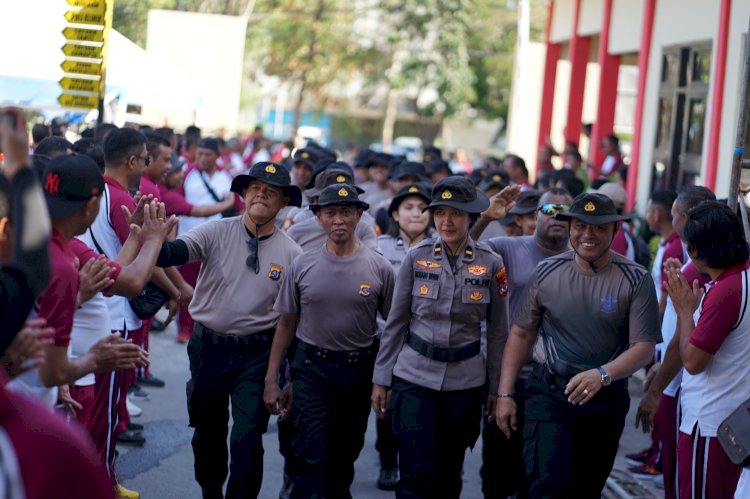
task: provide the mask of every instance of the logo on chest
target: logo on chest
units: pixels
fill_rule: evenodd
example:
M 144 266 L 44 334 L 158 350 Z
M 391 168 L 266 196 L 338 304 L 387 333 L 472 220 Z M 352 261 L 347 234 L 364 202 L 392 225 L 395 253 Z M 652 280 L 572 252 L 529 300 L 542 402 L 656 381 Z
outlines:
M 476 276 L 478 277 L 483 276 L 487 274 L 488 268 L 487 266 L 477 265 L 473 265 L 468 267 L 468 271 L 472 276 Z
M 416 263 L 420 266 L 424 268 L 429 270 L 441 268 L 441 264 L 434 262 L 430 260 L 417 260 Z
M 600 309 L 603 313 L 610 314 L 617 312 L 617 301 L 615 297 L 611 295 L 608 295 L 600 299 Z
M 362 281 L 360 284 L 359 291 L 359 295 L 363 297 L 369 297 L 372 293 L 372 287 L 371 283 L 366 281 Z
M 271 262 L 268 273 L 268 277 L 272 280 L 277 281 L 281 278 L 283 268 L 280 264 L 272 263 Z
M 479 301 L 483 299 L 484 297 L 484 293 L 477 291 L 473 291 L 469 296 L 472 301 Z
M 427 296 L 429 293 L 429 286 L 423 284 L 423 285 L 420 286 L 419 291 L 420 296 Z

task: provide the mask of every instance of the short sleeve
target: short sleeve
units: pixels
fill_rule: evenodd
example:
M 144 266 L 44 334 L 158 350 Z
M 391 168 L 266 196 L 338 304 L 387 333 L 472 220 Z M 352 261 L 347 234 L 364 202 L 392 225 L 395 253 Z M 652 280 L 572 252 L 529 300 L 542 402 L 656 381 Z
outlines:
M 110 201 L 110 219 L 114 230 L 121 244 L 124 244 L 130 233 L 130 228 L 123 212 L 121 206 L 127 206 L 131 213 L 135 211 L 136 207 L 134 200 L 127 193 L 118 193 L 117 195 L 113 195 Z M 115 192 L 114 189 L 110 189 L 110 192 Z
M 298 262 L 298 258 L 295 258 L 288 270 L 284 274 L 278 295 L 273 309 L 280 314 L 298 316 L 300 311 L 300 298 L 297 284 Z
M 742 289 L 734 278 L 743 274 L 737 274 L 720 282 L 708 291 L 703 301 L 699 318 L 695 328 L 691 334 L 689 341 L 696 347 L 714 356 L 724 341 L 733 330 L 739 319 L 742 299 Z
M 168 216 L 174 215 L 181 216 L 189 216 L 192 212 L 194 205 L 190 203 L 181 195 L 177 192 L 173 191 L 161 191 L 161 200 L 165 203 L 166 211 Z
M 83 242 L 76 238 L 73 238 L 69 243 L 70 248 L 78 259 L 79 261 L 79 268 L 81 268 L 90 260 L 97 258 L 102 255 L 92 249 Z M 122 265 L 116 261 L 107 259 L 108 263 L 114 270 L 110 277 L 113 281 L 117 279 L 122 270 Z M 112 286 L 101 291 L 106 294 Z
M 70 337 L 76 305 L 79 282 L 77 271 L 70 262 L 62 261 L 53 266 L 51 279 L 48 286 L 39 297 L 39 305 L 38 316 L 47 320 L 47 327 L 54 328 L 53 342 L 55 346 L 67 347 L 70 342 Z
M 648 342 L 658 343 L 662 341 L 657 299 L 656 298 L 656 290 L 650 275 L 644 272 L 632 295 L 630 304 L 628 321 L 629 327 L 629 343 Z
M 197 226 L 186 233 L 179 236 L 177 240 L 181 240 L 187 245 L 190 261 L 199 260 L 205 260 L 211 252 L 211 247 L 214 241 L 223 239 L 217 232 L 217 228 L 219 224 L 228 227 L 230 226 L 220 221 L 208 221 Z
M 666 283 L 668 279 L 668 275 L 666 271 L 666 263 L 669 258 L 674 258 L 680 261 L 680 263 L 684 263 L 684 257 L 681 239 L 676 238 L 666 247 L 663 254 L 661 270 L 661 290 L 666 292 Z
M 516 325 L 525 330 L 532 331 L 537 331 L 542 318 L 542 310 L 539 303 L 539 299 L 538 272 L 535 272 L 532 276 L 525 288 L 523 294 L 515 312 L 512 322 Z

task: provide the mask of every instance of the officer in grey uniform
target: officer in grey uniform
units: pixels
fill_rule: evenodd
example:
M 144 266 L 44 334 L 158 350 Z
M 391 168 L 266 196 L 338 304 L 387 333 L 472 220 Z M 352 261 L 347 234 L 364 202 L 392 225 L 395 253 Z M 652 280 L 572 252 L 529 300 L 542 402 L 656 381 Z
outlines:
M 327 236 L 319 220 L 311 209 L 296 215 L 294 224 L 288 230 L 288 235 L 306 251 L 320 247 L 326 241 Z M 315 187 L 305 190 L 305 194 L 314 205 L 322 190 L 330 185 L 344 183 L 353 187 L 359 195 L 364 191 L 354 185 L 353 175 L 349 166 L 343 163 L 333 163 L 317 175 L 315 179 Z M 377 235 L 375 231 L 375 221 L 369 213 L 365 212 L 356 228 L 356 235 L 362 243 L 373 249 L 377 248 Z M 339 164 L 347 167 L 335 167 Z
M 438 237 L 426 240 L 409 251 L 400 268 L 392 308 L 383 334 L 373 377 L 372 406 L 379 418 L 385 415 L 389 387 L 394 432 L 398 439 L 400 479 L 396 488 L 397 497 L 458 498 L 462 487 L 461 474 L 466 449 L 473 446 L 479 434 L 483 391 L 489 373 L 490 394 L 495 392 L 500 357 L 507 334 L 507 281 L 502 259 L 482 243 L 476 243 L 469 236 L 470 225 L 489 205 L 489 201 L 467 178 L 447 177 L 433 187 L 430 205 Z M 487 366 L 480 352 L 481 322 L 487 318 Z M 487 397 L 488 410 L 494 406 L 495 396 Z
M 650 362 L 653 357 L 655 343 L 661 339 L 654 282 L 645 268 L 610 250 L 618 221 L 628 219 L 618 214 L 612 200 L 600 194 L 581 194 L 574 199 L 569 211 L 555 214 L 558 220 L 567 221 L 572 250 L 542 261 L 536 268 L 517 307 L 503 359 L 496 415 L 499 428 L 508 438 L 516 428 L 516 405 L 513 399 L 516 378 L 539 334 L 546 352 L 544 365 L 535 367 L 525 386 L 524 456 L 529 486 L 529 497 L 558 497 L 599 498 L 613 465 L 629 405 L 627 377 Z
M 364 245 L 356 235 L 356 227 L 368 205 L 360 200 L 354 187 L 347 184 L 334 184 L 323 189 L 317 202 L 311 206 L 328 237 L 321 245 L 297 257 L 285 277 L 275 308 L 281 315 L 266 376 L 264 398 L 267 408 L 273 413 L 281 413 L 287 404 L 277 383 L 281 362 L 295 337 L 291 358 L 291 376 L 293 387 L 292 417 L 294 422 L 294 433 L 292 439 L 291 498 L 350 498 L 349 489 L 354 477 L 354 463 L 363 446 L 369 410 L 368 401 L 375 353 L 376 315 L 388 316 L 395 278 L 390 264 L 380 253 Z
M 157 262 L 159 266 L 179 265 L 198 260 L 202 263 L 189 311 L 196 322 L 193 334 L 187 346 L 191 375 L 187 388 L 189 424 L 195 429 L 192 440 L 195 462 L 195 475 L 205 498 L 223 498 L 222 489 L 228 470 L 230 475 L 226 490 L 226 498 L 257 497 L 262 483 L 263 469 L 262 435 L 266 431 L 269 418 L 262 397 L 272 338 L 280 315 L 273 308 L 282 280 L 301 248 L 274 225 L 279 210 L 287 205 L 300 206 L 301 190 L 291 185 L 288 171 L 281 165 L 268 162 L 254 164 L 247 175 L 238 175 L 232 182 L 231 191 L 243 196 L 247 211 L 241 216 L 206 222 L 163 246 Z M 227 438 L 230 400 L 232 409 L 233 428 L 230 437 L 231 460 L 227 471 Z

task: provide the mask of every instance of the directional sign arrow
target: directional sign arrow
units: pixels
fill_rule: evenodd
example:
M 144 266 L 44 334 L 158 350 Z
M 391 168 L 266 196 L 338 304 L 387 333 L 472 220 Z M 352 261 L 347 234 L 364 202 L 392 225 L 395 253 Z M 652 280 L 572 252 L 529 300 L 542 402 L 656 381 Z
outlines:
M 101 72 L 101 63 L 79 62 L 78 61 L 64 60 L 60 66 L 64 72 L 69 73 L 84 74 L 98 76 Z
M 66 56 L 98 59 L 102 58 L 102 47 L 87 46 L 83 45 L 78 45 L 70 43 L 66 43 L 62 48 L 62 50 Z
M 102 42 L 104 31 L 102 30 L 97 30 L 81 28 L 66 27 L 62 32 L 66 39 L 76 41 Z
M 85 8 L 80 10 L 71 10 L 66 12 L 65 18 L 68 22 L 78 24 L 101 25 L 102 27 L 105 23 L 104 11 L 97 9 L 91 9 Z
M 57 99 L 61 106 L 66 107 L 84 109 L 93 109 L 98 107 L 98 96 L 88 96 L 74 95 L 63 93 Z
M 89 8 L 104 11 L 106 8 L 106 0 L 67 0 L 68 5 L 75 7 Z
M 92 80 L 68 77 L 64 77 L 59 82 L 60 86 L 65 90 L 71 91 L 86 92 L 98 93 L 100 84 L 99 80 Z

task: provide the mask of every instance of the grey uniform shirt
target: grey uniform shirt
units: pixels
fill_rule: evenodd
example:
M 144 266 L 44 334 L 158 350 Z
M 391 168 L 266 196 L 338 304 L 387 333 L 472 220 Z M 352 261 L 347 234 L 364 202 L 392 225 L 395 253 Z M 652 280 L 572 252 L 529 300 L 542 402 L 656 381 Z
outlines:
M 395 278 L 392 268 L 386 259 L 376 251 L 361 244 L 354 254 L 342 257 L 331 254 L 324 243 L 315 249 L 303 253 L 296 258 L 284 277 L 281 290 L 274 308 L 278 313 L 298 316 L 296 335 L 299 340 L 323 348 L 339 351 L 350 351 L 370 346 L 376 333 L 376 315 L 379 311 L 386 318 L 390 310 Z
M 201 260 L 202 264 L 189 310 L 192 317 L 203 325 L 220 333 L 238 335 L 247 335 L 267 330 L 276 326 L 279 314 L 272 309 L 280 288 L 282 279 L 295 257 L 303 251 L 292 239 L 278 229 L 267 239 L 260 238 L 258 251 L 260 272 L 256 274 L 254 269 L 248 268 L 245 262 L 249 253 L 247 244 L 249 237 L 241 216 L 207 222 L 178 237 L 187 244 L 190 260 Z
M 398 273 L 392 308 L 384 330 L 374 372 L 373 383 L 390 386 L 394 375 L 415 384 L 435 390 L 449 391 L 467 389 L 484 385 L 488 375 L 492 394 L 496 391 L 502 352 L 508 332 L 505 274 L 502 258 L 482 243 L 468 242 L 464 253 L 457 258 L 455 272 L 451 267 L 440 238 L 431 238 L 412 248 L 407 254 Z M 488 306 L 490 311 L 487 328 L 487 367 L 483 356 L 479 355 L 459 362 L 448 363 L 430 359 L 418 353 L 405 343 L 406 330 L 426 341 L 439 346 L 452 347 L 467 345 L 480 340 L 480 323 L 487 318 Z
M 291 226 L 287 232 L 289 236 L 302 247 L 303 251 L 308 251 L 324 244 L 327 240 L 327 236 L 322 226 L 315 215 Z M 372 249 L 377 249 L 377 235 L 374 228 L 365 217 L 364 213 L 355 230 L 356 235 L 362 244 Z
M 565 377 L 605 364 L 615 358 L 634 342 L 661 342 L 656 295 L 653 281 L 644 267 L 612 251 L 610 262 L 595 273 L 585 271 L 575 262 L 573 250 L 547 259 L 537 267 L 526 288 L 513 322 L 524 329 L 539 332 L 543 340 L 548 369 Z
M 480 236 L 478 241 L 487 241 L 499 237 L 508 237 L 505 228 L 499 221 L 493 220 L 487 226 Z

